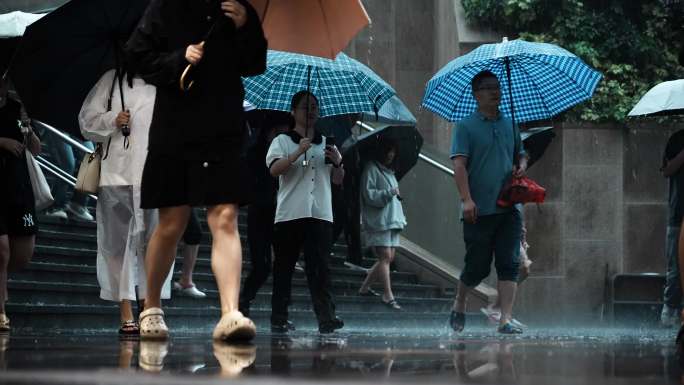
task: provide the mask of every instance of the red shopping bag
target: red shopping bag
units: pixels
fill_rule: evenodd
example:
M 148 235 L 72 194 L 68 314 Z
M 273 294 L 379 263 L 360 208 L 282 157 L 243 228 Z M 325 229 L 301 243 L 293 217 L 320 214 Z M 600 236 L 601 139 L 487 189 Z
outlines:
M 508 207 L 518 203 L 543 203 L 545 199 L 546 190 L 530 178 L 524 176 L 519 178 L 511 178 L 506 184 L 502 190 L 497 200 L 497 204 L 502 207 Z

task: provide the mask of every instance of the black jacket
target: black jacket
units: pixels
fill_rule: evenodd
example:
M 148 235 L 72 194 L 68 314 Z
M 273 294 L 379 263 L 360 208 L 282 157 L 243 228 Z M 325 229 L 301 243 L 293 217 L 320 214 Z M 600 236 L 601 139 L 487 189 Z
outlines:
M 242 104 L 244 93 L 241 77 L 261 74 L 265 71 L 267 45 L 258 16 L 246 0 L 237 0 L 245 6 L 248 13 L 246 25 L 236 31 L 234 23 L 221 12 L 219 0 L 152 0 L 141 21 L 126 45 L 126 49 L 130 62 L 143 79 L 157 87 L 155 109 L 150 129 L 149 154 L 177 155 L 193 148 L 203 151 L 240 147 L 245 129 Z M 179 79 L 188 62 L 184 59 L 187 45 L 196 44 L 206 39 L 204 56 L 193 72 L 194 85 L 188 92 L 179 89 Z M 216 26 L 207 40 L 207 32 L 216 21 Z

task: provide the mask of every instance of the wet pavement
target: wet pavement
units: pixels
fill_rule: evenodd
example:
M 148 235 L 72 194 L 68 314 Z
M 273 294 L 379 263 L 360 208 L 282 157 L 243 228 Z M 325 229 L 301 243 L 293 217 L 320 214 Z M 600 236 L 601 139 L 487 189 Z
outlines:
M 523 336 L 500 337 L 489 328 L 472 328 L 460 336 L 441 331 L 429 332 L 417 330 L 377 335 L 352 331 L 322 337 L 313 331 L 298 331 L 288 336 L 262 333 L 249 345 L 212 343 L 208 334 L 175 333 L 170 342 L 119 341 L 116 336 L 99 334 L 63 336 L 0 336 L 0 384 L 198 384 L 299 382 L 316 383 L 402 383 L 459 384 L 464 383 L 489 384 L 681 384 L 681 373 L 672 330 L 627 328 L 621 329 L 586 328 L 536 329 Z

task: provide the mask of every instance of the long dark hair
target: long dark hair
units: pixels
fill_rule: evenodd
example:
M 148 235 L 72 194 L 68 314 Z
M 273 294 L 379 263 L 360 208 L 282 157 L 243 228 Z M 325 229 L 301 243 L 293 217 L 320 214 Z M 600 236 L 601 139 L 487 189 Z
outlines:
M 291 110 L 294 111 L 299 103 L 304 99 L 307 95 L 317 101 L 315 102 L 320 105 L 318 98 L 312 93 L 306 90 L 302 90 L 298 92 L 292 97 L 291 106 Z
M 396 140 L 389 138 L 384 138 L 379 141 L 378 145 L 378 149 L 376 153 L 376 161 L 385 166 L 395 171 L 398 167 L 399 149 L 398 143 Z M 395 157 L 390 165 L 385 164 L 388 153 L 394 149 Z

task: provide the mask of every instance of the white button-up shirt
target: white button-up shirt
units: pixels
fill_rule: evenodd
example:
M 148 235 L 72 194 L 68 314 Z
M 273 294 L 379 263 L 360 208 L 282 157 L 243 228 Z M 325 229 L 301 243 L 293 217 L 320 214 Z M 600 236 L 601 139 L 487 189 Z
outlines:
M 309 165 L 303 166 L 304 155 L 300 156 L 289 168 L 285 173 L 279 176 L 279 185 L 275 223 L 305 218 L 312 218 L 333 222 L 331 187 L 331 178 L 332 164 L 325 164 L 325 148 L 326 138 L 322 137 L 321 142 L 317 144 L 313 143 L 305 155 Z M 266 157 L 266 163 L 269 168 L 276 161 L 294 153 L 299 147 L 288 134 L 281 134 L 275 138 L 271 144 Z

